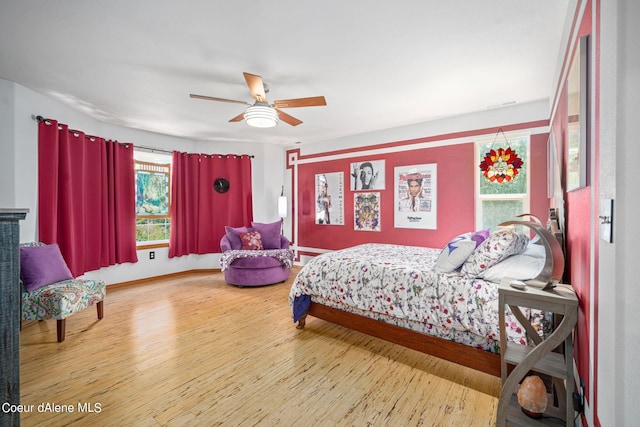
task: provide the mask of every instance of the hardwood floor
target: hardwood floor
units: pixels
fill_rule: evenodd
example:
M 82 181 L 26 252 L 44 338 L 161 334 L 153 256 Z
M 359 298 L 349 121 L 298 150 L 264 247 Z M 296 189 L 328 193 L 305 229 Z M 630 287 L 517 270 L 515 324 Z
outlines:
M 21 335 L 21 403 L 34 411 L 21 414 L 21 425 L 168 426 L 199 425 L 218 426 L 494 426 L 500 383 L 498 378 L 462 367 L 310 317 L 305 330 L 297 330 L 291 320 L 287 298 L 294 271 L 288 283 L 256 288 L 239 288 L 225 284 L 221 273 L 198 273 L 140 285 L 108 289 L 103 320 L 98 321 L 95 309 L 91 308 L 68 318 L 65 342 L 56 343 L 56 321 L 24 323 Z

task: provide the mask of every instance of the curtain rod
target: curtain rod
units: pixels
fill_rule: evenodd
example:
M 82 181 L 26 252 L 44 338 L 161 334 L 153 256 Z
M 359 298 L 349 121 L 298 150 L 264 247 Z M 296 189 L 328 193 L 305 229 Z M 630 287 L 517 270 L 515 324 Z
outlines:
M 173 154 L 173 151 L 167 150 L 151 147 L 137 145 L 133 144 L 134 148 L 135 149 L 139 149 L 144 151 L 148 151 L 154 153 L 156 152 L 168 154 Z M 38 122 L 42 122 L 48 120 L 42 116 L 38 115 L 32 115 L 32 119 L 37 121 Z M 246 155 L 250 158 L 254 158 L 256 156 L 252 155 Z
M 156 148 L 152 147 L 143 146 L 135 145 L 134 143 L 134 149 L 151 152 L 151 153 L 155 153 L 159 152 L 160 153 L 171 154 L 174 152 L 173 151 Z
M 150 147 L 134 145 L 134 149 L 140 149 L 144 151 L 157 152 L 173 154 L 173 151 L 169 151 L 167 150 Z M 203 154 L 201 155 L 208 156 L 229 157 L 233 156 L 238 157 L 246 156 L 249 158 L 255 158 L 255 155 L 241 154 Z M 184 153 L 190 155 L 197 154 L 199 153 Z

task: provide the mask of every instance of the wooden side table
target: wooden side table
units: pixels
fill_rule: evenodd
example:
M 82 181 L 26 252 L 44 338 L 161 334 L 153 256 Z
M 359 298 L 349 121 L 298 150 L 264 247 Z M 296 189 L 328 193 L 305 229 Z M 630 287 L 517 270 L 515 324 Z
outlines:
M 570 285 L 560 284 L 549 290 L 542 290 L 528 285 L 523 291 L 509 286 L 509 280 L 505 279 L 499 286 L 499 308 L 502 388 L 497 413 L 497 425 L 564 425 L 573 426 L 573 412 L 572 391 L 567 392 L 566 387 L 573 391 L 574 380 L 573 371 L 573 345 L 572 332 L 577 320 L 578 298 Z M 543 418 L 535 419 L 526 415 L 521 411 L 515 394 L 519 384 L 529 371 L 534 371 L 551 376 L 558 395 L 558 406 L 547 405 Z M 531 325 L 529 320 L 523 315 L 519 307 L 537 309 L 562 315 L 562 320 L 550 336 L 545 339 L 541 338 Z M 522 345 L 506 341 L 505 321 L 505 305 L 509 305 L 511 311 L 527 332 L 528 337 L 534 345 Z M 555 348 L 564 343 L 564 354 L 552 352 Z M 508 365 L 514 365 L 512 372 L 508 374 Z

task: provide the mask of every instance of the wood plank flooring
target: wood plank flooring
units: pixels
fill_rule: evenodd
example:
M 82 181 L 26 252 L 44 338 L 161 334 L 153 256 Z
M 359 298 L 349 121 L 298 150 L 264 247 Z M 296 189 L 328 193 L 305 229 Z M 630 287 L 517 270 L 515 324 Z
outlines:
M 21 335 L 21 403 L 33 409 L 21 415 L 21 426 L 125 426 L 494 426 L 500 385 L 498 378 L 465 368 L 313 318 L 309 319 L 305 330 L 297 330 L 291 320 L 287 298 L 294 271 L 289 282 L 260 288 L 239 288 L 226 284 L 221 273 L 199 273 L 133 286 L 107 289 L 104 318 L 98 322 L 94 307 L 67 318 L 67 340 L 57 344 L 55 320 L 24 323 Z

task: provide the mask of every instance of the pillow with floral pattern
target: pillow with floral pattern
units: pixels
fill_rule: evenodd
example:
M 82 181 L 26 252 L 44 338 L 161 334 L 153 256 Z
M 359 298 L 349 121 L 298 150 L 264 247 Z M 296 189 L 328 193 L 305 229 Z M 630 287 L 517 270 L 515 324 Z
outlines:
M 249 232 L 240 232 L 239 234 L 242 244 L 242 250 L 263 250 L 263 246 L 261 236 L 258 231 L 251 231 Z
M 510 256 L 521 253 L 526 249 L 529 239 L 525 234 L 519 233 L 514 228 L 499 228 L 493 231 L 487 239 L 479 245 L 464 263 L 461 268 L 461 272 L 469 276 L 478 277 L 480 273 L 496 265 Z

